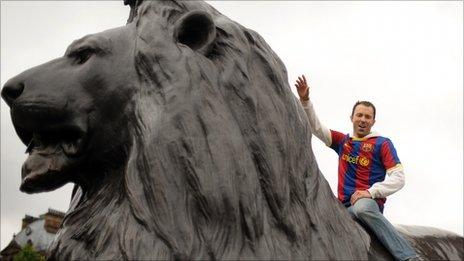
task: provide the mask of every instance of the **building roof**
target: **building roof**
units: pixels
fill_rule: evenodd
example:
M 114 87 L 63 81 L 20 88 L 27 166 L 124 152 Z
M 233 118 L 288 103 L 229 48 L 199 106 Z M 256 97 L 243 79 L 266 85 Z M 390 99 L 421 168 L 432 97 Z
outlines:
M 21 246 L 13 240 L 10 241 L 10 242 L 0 253 L 2 256 L 7 255 L 11 255 L 16 253 L 20 251 L 21 250 Z
M 65 213 L 58 210 L 57 210 L 50 208 L 49 208 L 47 213 L 40 215 L 40 218 L 42 218 L 46 215 L 51 215 L 59 217 L 64 218 L 65 214 Z

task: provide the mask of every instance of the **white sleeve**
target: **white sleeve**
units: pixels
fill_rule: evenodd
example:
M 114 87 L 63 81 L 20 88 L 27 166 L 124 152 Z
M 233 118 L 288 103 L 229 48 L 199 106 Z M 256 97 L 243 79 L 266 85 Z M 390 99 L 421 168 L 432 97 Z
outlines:
M 311 133 L 315 135 L 317 137 L 328 146 L 330 146 L 332 142 L 331 138 L 331 134 L 330 130 L 321 124 L 318 118 L 315 113 L 313 106 L 310 100 L 306 100 L 308 101 L 301 101 L 302 104 L 305 112 L 308 118 L 311 131 Z
M 373 198 L 384 198 L 396 192 L 402 188 L 405 184 L 405 178 L 403 168 L 401 164 L 398 164 L 394 167 L 388 169 L 386 173 L 388 174 L 384 181 L 375 183 L 368 190 L 372 197 Z

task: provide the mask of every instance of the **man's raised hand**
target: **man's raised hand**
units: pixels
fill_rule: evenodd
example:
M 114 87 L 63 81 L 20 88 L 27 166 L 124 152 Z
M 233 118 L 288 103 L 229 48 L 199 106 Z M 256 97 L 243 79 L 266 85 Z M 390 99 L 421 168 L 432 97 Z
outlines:
M 297 91 L 300 98 L 300 100 L 305 101 L 309 100 L 309 87 L 307 84 L 307 83 L 306 79 L 304 75 L 301 76 L 300 75 L 296 81 L 295 87 L 297 88 Z

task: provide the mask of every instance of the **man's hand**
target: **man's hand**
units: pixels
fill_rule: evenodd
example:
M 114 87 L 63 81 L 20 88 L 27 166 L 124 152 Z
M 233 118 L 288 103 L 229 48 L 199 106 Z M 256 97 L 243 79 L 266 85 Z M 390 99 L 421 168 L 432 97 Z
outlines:
M 368 190 L 356 190 L 352 195 L 350 201 L 352 206 L 353 205 L 357 202 L 356 201 L 362 198 L 372 198 L 371 194 L 370 193 Z
M 309 100 L 309 87 L 307 84 L 306 78 L 303 74 L 300 78 L 299 76 L 298 78 L 295 85 L 297 89 L 298 94 L 300 98 L 300 100 L 305 101 Z

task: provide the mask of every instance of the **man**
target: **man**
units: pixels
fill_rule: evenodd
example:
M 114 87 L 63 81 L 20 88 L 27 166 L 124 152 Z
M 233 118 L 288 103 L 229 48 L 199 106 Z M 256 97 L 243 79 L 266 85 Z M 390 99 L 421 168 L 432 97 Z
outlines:
M 375 132 L 370 131 L 375 122 L 376 110 L 372 103 L 365 101 L 358 102 L 354 105 L 350 119 L 353 124 L 353 131 L 351 135 L 328 129 L 322 125 L 316 115 L 309 97 L 309 88 L 305 76 L 301 75 L 295 83 L 300 100 L 308 117 L 310 126 L 311 132 L 339 155 L 338 178 L 338 199 L 346 207 L 350 214 L 372 230 L 378 238 L 397 260 L 418 259 L 417 255 L 407 241 L 402 237 L 382 214 L 386 197 L 396 192 L 404 186 L 404 176 L 403 169 L 392 142 L 387 138 L 381 136 Z

